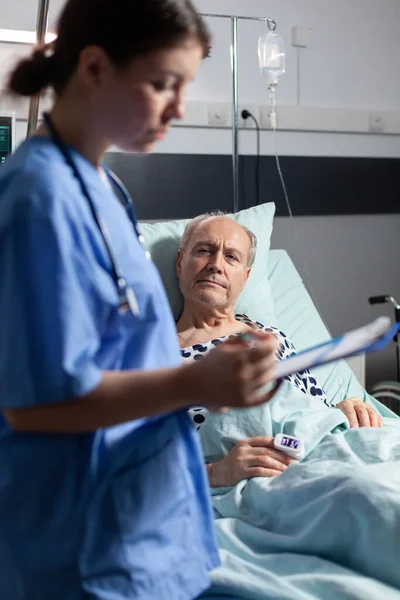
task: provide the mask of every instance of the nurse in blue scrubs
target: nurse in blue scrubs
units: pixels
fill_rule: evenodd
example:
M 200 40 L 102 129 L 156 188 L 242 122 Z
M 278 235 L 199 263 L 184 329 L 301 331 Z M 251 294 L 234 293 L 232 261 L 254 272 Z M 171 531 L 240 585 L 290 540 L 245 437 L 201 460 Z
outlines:
M 132 207 L 101 163 L 104 152 L 114 143 L 126 151 L 147 152 L 166 134 L 172 119 L 183 118 L 183 94 L 211 43 L 205 25 L 188 0 L 68 0 L 60 18 L 57 39 L 53 47 L 40 48 L 16 66 L 9 79 L 9 90 L 18 96 L 33 96 L 49 86 L 55 90 L 55 104 L 35 136 L 24 142 L 0 171 L 0 600 L 81 600 L 86 599 L 191 600 L 208 587 L 208 571 L 219 565 L 206 478 L 196 434 L 186 413 L 187 406 L 208 398 L 208 408 L 218 410 L 226 406 L 247 407 L 268 399 L 255 391 L 272 378 L 275 341 L 265 335 L 252 350 L 241 342 L 219 346 L 211 356 L 190 366 L 181 366 L 174 324 L 157 271 L 142 246 Z

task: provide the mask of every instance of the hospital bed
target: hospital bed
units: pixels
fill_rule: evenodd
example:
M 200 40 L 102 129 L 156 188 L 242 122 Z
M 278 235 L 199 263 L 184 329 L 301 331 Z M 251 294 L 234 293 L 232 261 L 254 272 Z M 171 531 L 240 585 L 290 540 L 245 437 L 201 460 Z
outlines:
M 342 500 L 341 476 L 346 482 L 346 473 L 356 473 L 363 461 L 357 458 L 358 449 L 345 442 L 338 449 L 335 445 L 342 437 L 328 434 L 333 430 L 329 421 L 342 420 L 341 412 L 317 407 L 317 412 L 301 411 L 305 401 L 301 392 L 292 389 L 284 400 L 284 416 L 268 420 L 268 411 L 279 413 L 280 400 L 260 407 L 243 420 L 232 410 L 226 415 L 214 415 L 199 432 L 207 460 L 216 448 L 221 452 L 221 441 L 240 439 L 244 437 L 241 426 L 265 431 L 264 435 L 275 435 L 275 429 L 269 434 L 268 423 L 278 423 L 277 427 L 294 427 L 285 433 L 313 438 L 315 460 L 297 471 L 285 473 L 278 478 L 262 478 L 241 482 L 231 490 L 212 489 L 212 499 L 216 515 L 216 526 L 223 565 L 212 574 L 213 587 L 201 597 L 213 600 L 263 600 L 282 599 L 333 600 L 337 598 L 356 600 L 384 597 L 388 600 L 399 598 L 400 580 L 391 566 L 397 555 L 396 516 L 400 511 L 397 491 L 393 503 L 392 484 L 400 490 L 400 474 L 393 473 L 393 464 L 379 466 L 379 471 L 355 478 L 355 493 L 360 531 L 356 531 L 347 539 L 352 527 L 346 512 L 352 492 Z M 271 250 L 269 242 L 273 228 L 274 206 L 267 203 L 239 213 L 234 217 L 255 233 L 259 242 L 253 270 L 236 309 L 264 323 L 277 326 L 288 335 L 298 350 L 328 340 L 330 334 L 310 297 L 291 259 L 285 250 Z M 359 379 L 346 361 L 321 366 L 315 373 L 331 404 L 335 404 L 348 397 L 358 397 L 376 407 L 382 416 L 391 417 L 395 427 L 388 434 L 387 446 L 380 444 L 379 434 L 370 429 L 373 444 L 382 460 L 391 452 L 400 460 L 400 423 L 397 416 L 386 407 L 367 394 L 363 387 L 363 356 L 354 363 Z M 182 305 L 174 263 L 179 239 L 185 227 L 185 221 L 172 221 L 164 223 L 140 224 L 146 244 L 160 272 L 175 317 L 179 316 Z M 380 561 L 376 561 L 375 549 L 379 528 L 390 542 Z M 387 513 L 375 512 L 377 493 L 384 494 L 383 506 L 392 506 Z M 334 460 L 323 461 L 327 442 L 331 446 L 327 454 Z M 270 485 L 272 493 L 265 496 L 265 487 Z M 307 473 L 311 473 L 313 478 L 307 487 Z

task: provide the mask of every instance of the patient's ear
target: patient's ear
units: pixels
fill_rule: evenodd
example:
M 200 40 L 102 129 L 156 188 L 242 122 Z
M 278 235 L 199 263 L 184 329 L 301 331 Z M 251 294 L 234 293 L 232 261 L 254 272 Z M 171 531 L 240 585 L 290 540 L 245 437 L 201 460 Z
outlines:
M 249 277 L 251 272 L 251 268 L 248 268 L 246 272 L 245 281 L 246 283 Z
M 179 280 L 181 273 L 181 266 L 183 255 L 182 257 L 182 252 L 179 248 L 177 253 L 176 260 L 176 273 Z

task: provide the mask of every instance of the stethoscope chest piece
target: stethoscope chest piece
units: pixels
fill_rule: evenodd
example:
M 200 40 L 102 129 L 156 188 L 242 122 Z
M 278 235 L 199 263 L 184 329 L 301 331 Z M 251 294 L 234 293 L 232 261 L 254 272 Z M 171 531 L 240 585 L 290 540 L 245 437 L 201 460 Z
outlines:
M 118 281 L 118 288 L 119 304 L 118 311 L 121 316 L 130 311 L 135 318 L 139 317 L 140 313 L 140 309 L 138 301 L 136 296 L 132 287 L 128 286 L 125 280 L 123 278 Z

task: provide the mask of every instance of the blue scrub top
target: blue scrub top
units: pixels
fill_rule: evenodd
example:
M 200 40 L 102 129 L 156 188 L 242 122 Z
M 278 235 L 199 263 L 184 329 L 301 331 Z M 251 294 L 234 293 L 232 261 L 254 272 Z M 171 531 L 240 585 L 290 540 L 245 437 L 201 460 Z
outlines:
M 87 597 L 99 599 L 190 600 L 208 586 L 207 571 L 218 565 L 218 555 L 214 536 L 207 480 L 197 435 L 185 411 L 150 419 L 143 419 L 87 434 L 65 435 L 22 434 L 13 432 L 0 414 L 0 600 L 80 600 Z M 119 315 L 117 291 L 111 275 L 109 258 L 89 207 L 70 168 L 51 139 L 35 137 L 25 142 L 0 170 L 0 410 L 67 402 L 98 387 L 102 370 L 157 369 L 181 364 L 175 327 L 159 276 L 152 262 L 148 260 L 122 205 L 101 179 L 97 170 L 77 152 L 69 148 L 99 213 L 107 227 L 118 265 L 134 291 L 140 307 L 139 315 Z

